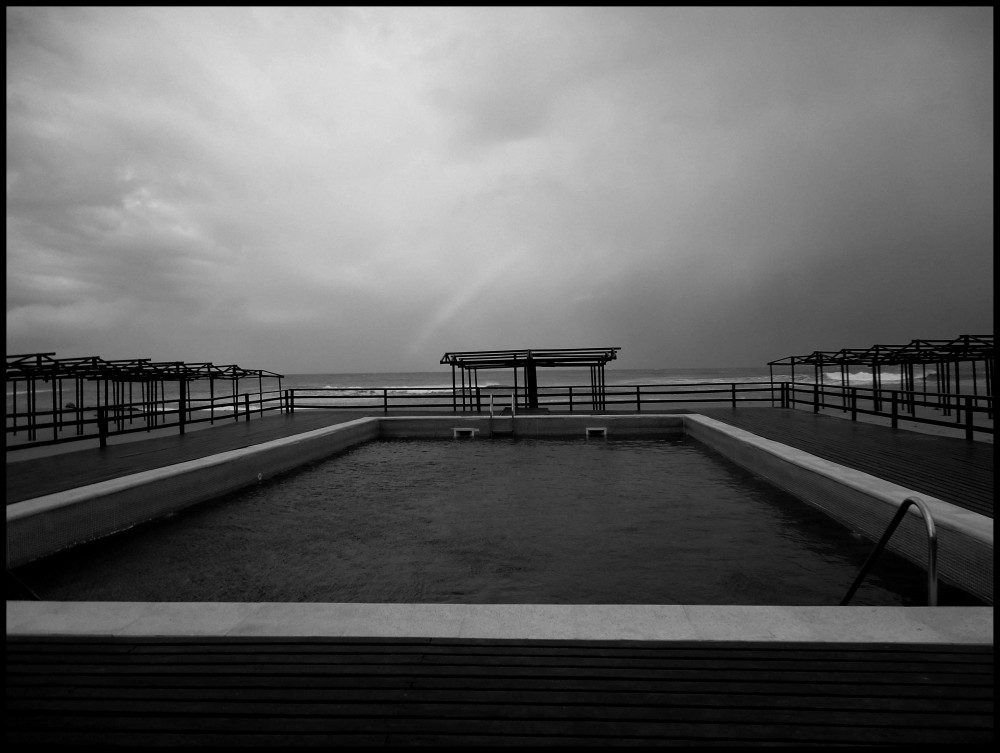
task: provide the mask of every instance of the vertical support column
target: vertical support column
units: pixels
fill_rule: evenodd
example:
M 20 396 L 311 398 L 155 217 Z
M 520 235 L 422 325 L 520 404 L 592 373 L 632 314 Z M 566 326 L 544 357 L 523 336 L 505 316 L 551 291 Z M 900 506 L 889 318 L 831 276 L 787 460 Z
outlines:
M 881 376 L 879 362 L 876 360 L 872 362 L 872 368 L 874 395 L 874 401 L 873 410 L 877 412 L 881 409 Z
M 17 435 L 17 379 L 11 381 L 12 389 L 12 422 L 13 436 Z
M 530 351 L 525 366 L 527 397 L 528 409 L 536 409 L 539 407 L 536 365 Z
M 81 377 L 76 379 L 75 390 L 75 401 L 77 408 L 77 434 L 81 435 L 85 433 L 85 428 L 83 423 L 85 415 L 84 413 L 85 395 L 85 380 Z
M 453 361 L 451 365 L 452 369 L 452 386 L 453 408 L 453 412 L 457 412 L 457 405 L 456 386 L 455 365 Z
M 512 414 L 517 402 L 518 388 L 517 363 L 517 359 L 515 355 L 513 372 L 514 374 L 514 391 L 512 399 Z
M 462 389 L 462 407 L 463 413 L 466 409 L 466 395 L 465 372 L 464 366 L 461 371 L 461 375 L 462 383 L 461 387 Z
M 993 419 L 992 401 L 993 393 L 993 389 L 992 385 L 993 379 L 993 358 L 988 359 L 984 359 L 985 385 L 985 394 L 987 398 L 987 405 L 990 409 L 986 416 L 990 419 Z
M 961 421 L 961 410 L 960 381 L 959 362 L 957 359 L 954 364 L 954 380 L 955 390 L 954 390 L 956 398 L 955 402 L 956 416 L 956 422 Z
M 951 370 L 949 362 L 942 362 L 943 386 L 939 384 L 938 392 L 943 393 L 943 397 L 939 397 L 944 409 L 943 411 L 944 415 L 951 416 Z
M 53 416 L 53 440 L 58 442 L 61 420 L 62 397 L 61 390 L 61 380 L 54 376 L 53 379 L 52 404 Z
M 590 366 L 590 410 L 592 414 L 597 409 L 597 374 L 594 373 L 594 367 Z
M 107 408 L 102 406 L 97 408 L 97 416 L 99 440 L 99 445 L 102 449 L 107 446 L 108 428 L 108 421 Z
M 36 379 L 32 376 L 28 382 L 29 389 L 27 396 L 28 422 L 28 440 L 33 441 L 37 438 L 36 431 L 37 433 L 35 417 L 37 406 Z
M 847 388 L 848 374 L 846 365 L 842 363 L 840 365 L 842 404 L 842 412 L 846 412 L 848 408 L 848 393 Z

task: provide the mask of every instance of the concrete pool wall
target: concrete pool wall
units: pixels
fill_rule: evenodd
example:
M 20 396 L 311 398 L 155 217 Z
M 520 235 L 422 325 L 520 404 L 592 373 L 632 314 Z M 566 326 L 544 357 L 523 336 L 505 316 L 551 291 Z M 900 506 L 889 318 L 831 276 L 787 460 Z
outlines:
M 957 586 L 989 604 L 993 604 L 993 519 L 856 470 L 755 435 L 701 415 L 685 415 L 685 433 L 736 463 L 825 513 L 870 541 L 878 541 L 898 508 L 907 497 L 916 496 L 925 502 L 932 515 L 938 539 L 938 573 L 941 580 Z M 926 569 L 928 554 L 928 537 L 925 522 L 917 510 L 912 506 L 887 545 L 888 549 Z
M 15 567 L 79 543 L 105 536 L 255 483 L 374 439 L 453 438 L 455 428 L 473 429 L 471 437 L 453 441 L 476 441 L 496 435 L 524 437 L 577 437 L 595 442 L 593 429 L 603 429 L 608 439 L 686 434 L 873 540 L 877 540 L 900 503 L 915 492 L 697 414 L 631 415 L 479 417 L 435 416 L 364 418 L 252 446 L 10 505 L 7 509 L 7 568 Z M 939 537 L 939 578 L 993 604 L 993 520 L 920 493 L 932 511 Z M 917 510 L 911 510 L 891 541 L 888 548 L 925 568 L 928 538 Z

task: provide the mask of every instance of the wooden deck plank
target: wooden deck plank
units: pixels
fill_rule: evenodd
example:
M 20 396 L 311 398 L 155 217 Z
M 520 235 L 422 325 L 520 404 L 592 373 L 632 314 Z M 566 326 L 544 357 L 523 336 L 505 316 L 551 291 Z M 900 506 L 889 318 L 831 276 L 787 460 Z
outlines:
M 519 688 L 505 690 L 385 688 L 352 687 L 343 689 L 286 687 L 249 688 L 242 686 L 200 686 L 195 695 L 189 687 L 90 685 L 66 683 L 64 687 L 39 686 L 19 692 L 19 697 L 33 699 L 113 699 L 159 701 L 201 699 L 212 701 L 271 703 L 288 703 L 292 699 L 305 703 L 398 703 L 411 702 L 418 697 L 425 703 L 444 704 L 486 704 L 509 705 L 543 703 L 584 706 L 607 703 L 610 697 L 616 704 L 631 706 L 658 706 L 668 702 L 673 707 L 726 707 L 750 709 L 762 708 L 855 710 L 985 714 L 993 711 L 991 698 L 931 698 L 864 695 L 860 697 L 818 693 L 811 695 L 795 692 L 730 693 L 719 691 L 644 691 L 535 690 Z
M 779 663 L 765 659 L 740 661 L 729 656 L 680 660 L 617 660 L 603 661 L 598 657 L 575 657 L 563 659 L 498 655 L 487 657 L 439 656 L 431 657 L 414 657 L 389 654 L 374 657 L 366 655 L 342 655 L 332 658 L 239 655 L 225 655 L 223 659 L 182 654 L 150 660 L 133 655 L 105 657 L 88 654 L 82 657 L 65 654 L 55 657 L 19 653 L 10 655 L 12 670 L 21 662 L 27 662 L 38 671 L 65 673 L 97 666 L 108 669 L 119 667 L 161 668 L 168 673 L 192 672 L 223 673 L 234 667 L 244 666 L 250 658 L 262 673 L 339 671 L 343 673 L 366 671 L 375 675 L 388 666 L 402 673 L 442 674 L 458 673 L 471 666 L 481 672 L 492 669 L 502 672 L 520 671 L 524 673 L 575 670 L 580 672 L 625 673 L 632 675 L 649 675 L 657 671 L 668 671 L 678 676 L 693 669 L 700 673 L 723 672 L 730 675 L 767 669 L 779 676 L 797 672 L 820 673 L 845 664 L 835 659 L 784 660 Z M 859 671 L 874 673 L 880 682 L 900 674 L 933 671 L 965 674 L 975 672 L 981 663 L 948 661 L 920 662 L 916 660 L 889 662 L 874 658 L 870 661 L 855 661 Z
M 472 735 L 555 737 L 598 737 L 616 741 L 633 737 L 697 742 L 701 740 L 779 740 L 818 744 L 983 744 L 992 740 L 991 730 L 960 724 L 941 724 L 931 717 L 915 727 L 905 717 L 890 725 L 867 724 L 860 718 L 826 722 L 823 713 L 814 714 L 810 720 L 796 717 L 755 722 L 721 715 L 697 719 L 602 719 L 504 718 L 490 717 L 488 708 L 462 719 L 397 717 L 394 710 L 386 710 L 385 715 L 366 716 L 363 711 L 337 716 L 325 714 L 316 717 L 243 714 L 230 716 L 221 711 L 196 714 L 124 714 L 109 710 L 106 714 L 18 712 L 7 728 L 24 735 L 36 715 L 49 731 L 97 732 L 146 734 L 154 730 L 175 734 L 272 734 L 399 735 L 401 742 L 413 734 L 447 735 L 460 738 Z
M 226 677 L 213 676 L 211 687 L 228 692 L 241 692 L 245 690 L 278 690 L 302 695 L 327 690 L 452 692 L 463 693 L 577 693 L 580 689 L 578 678 L 539 676 L 534 678 L 458 677 L 287 675 L 277 676 L 233 675 Z M 790 693 L 805 697 L 833 698 L 900 699 L 907 701 L 931 700 L 935 702 L 954 700 L 975 702 L 986 699 L 992 704 L 993 692 L 992 684 L 987 678 L 973 684 L 967 676 L 961 684 L 911 685 L 867 684 L 854 679 L 851 683 L 825 682 L 821 679 L 783 684 L 756 676 L 742 681 L 726 680 L 726 692 L 745 697 L 778 697 Z M 79 674 L 68 673 L 60 679 L 64 687 L 81 688 L 135 689 L 140 688 L 175 689 L 190 692 L 192 675 L 167 676 L 162 674 L 154 675 Z M 694 680 L 664 679 L 646 679 L 631 677 L 623 679 L 602 678 L 601 693 L 652 693 L 670 695 L 722 693 L 710 677 Z M 22 686 L 33 690 L 50 686 L 52 674 L 24 674 L 20 668 L 7 681 L 11 687 Z M 199 677 L 198 688 L 207 687 L 208 677 Z
M 863 644 L 859 645 L 650 642 L 635 648 L 609 641 L 547 642 L 451 639 L 431 643 L 401 639 L 256 639 L 243 643 L 235 655 L 228 639 L 12 638 L 7 642 L 7 743 L 30 744 L 72 740 L 94 744 L 247 744 L 344 744 L 348 739 L 373 744 L 447 744 L 544 742 L 549 744 L 612 743 L 853 744 L 989 744 L 993 736 L 993 646 Z M 388 685 L 378 682 L 388 677 L 404 680 Z M 537 661 L 547 656 L 560 659 L 555 664 Z

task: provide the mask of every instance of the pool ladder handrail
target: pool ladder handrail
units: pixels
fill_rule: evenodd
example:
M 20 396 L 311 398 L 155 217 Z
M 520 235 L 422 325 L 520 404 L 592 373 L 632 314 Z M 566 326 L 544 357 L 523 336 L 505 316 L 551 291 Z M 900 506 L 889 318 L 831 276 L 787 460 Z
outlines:
M 6 582 L 5 587 L 8 593 L 8 600 L 18 600 L 15 594 L 20 594 L 27 598 L 22 600 L 42 601 L 36 592 L 32 589 L 22 580 L 8 569 L 6 570 Z M 10 599 L 12 591 L 15 595 L 14 599 Z
M 938 579 L 937 574 L 937 534 L 931 513 L 923 500 L 916 496 L 912 496 L 905 499 L 896 512 L 875 548 L 869 556 L 848 592 L 842 600 L 840 606 L 846 605 L 852 597 L 895 531 L 910 506 L 915 506 L 924 519 L 928 536 L 928 606 L 937 606 Z
M 513 418 L 516 413 L 516 395 L 511 393 L 511 405 L 510 403 L 511 417 Z M 492 420 L 494 417 L 494 396 L 492 393 L 490 396 L 490 419 Z

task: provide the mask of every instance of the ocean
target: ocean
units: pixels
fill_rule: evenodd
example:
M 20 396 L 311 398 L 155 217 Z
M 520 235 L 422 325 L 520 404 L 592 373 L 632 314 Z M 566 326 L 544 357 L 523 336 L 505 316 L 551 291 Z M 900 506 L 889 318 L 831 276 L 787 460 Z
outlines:
M 452 393 L 452 371 L 447 366 L 435 371 L 289 374 L 279 380 L 272 378 L 241 380 L 235 387 L 238 394 L 294 389 L 297 397 L 331 397 L 329 390 L 335 390 L 338 397 L 349 396 L 353 407 L 378 404 L 386 388 L 396 395 L 444 396 Z M 690 384 L 749 384 L 770 382 L 772 374 L 768 366 L 716 368 L 656 369 L 621 369 L 612 365 L 605 368 L 604 377 L 606 387 L 667 386 Z M 579 387 L 582 392 L 590 387 L 590 372 L 588 368 L 538 368 L 538 387 Z M 483 393 L 510 394 L 516 381 L 512 369 L 480 370 L 477 385 Z M 193 402 L 213 395 L 218 398 L 232 394 L 234 386 L 230 381 L 197 380 L 190 383 L 189 396 Z M 18 381 L 16 399 L 12 382 L 6 385 L 6 414 L 11 415 L 16 401 L 18 412 L 26 410 L 25 384 Z M 52 409 L 52 384 L 38 382 L 35 387 L 39 410 Z M 857 387 L 871 387 L 873 382 L 871 371 L 853 368 L 849 374 L 850 384 Z M 98 383 L 86 383 L 84 390 L 84 411 L 104 401 L 103 393 L 98 401 Z M 898 388 L 901 381 L 898 371 L 884 369 L 881 376 L 882 386 L 888 389 Z M 814 374 L 810 367 L 801 366 L 794 373 L 794 382 L 812 383 Z M 773 375 L 774 381 L 792 381 L 793 375 L 789 366 L 775 366 Z M 175 400 L 178 393 L 177 384 L 167 382 L 159 399 Z M 842 382 L 838 370 L 824 374 L 824 383 L 838 385 Z M 62 403 L 73 400 L 71 381 L 63 382 Z M 964 395 L 973 392 L 971 381 L 963 379 L 959 389 Z M 936 381 L 930 371 L 927 376 L 927 391 L 936 392 Z M 140 402 L 140 387 L 134 384 L 132 400 L 126 395 L 126 402 Z M 523 370 L 517 374 L 518 388 L 524 388 Z M 461 370 L 455 370 L 456 386 L 461 387 Z M 917 388 L 922 389 L 922 380 L 918 372 Z M 226 411 L 227 407 L 221 404 L 216 410 Z
M 452 390 L 452 369 L 443 367 L 440 371 L 430 372 L 370 373 L 340 374 L 335 373 L 288 375 L 282 381 L 282 388 L 308 389 L 313 388 L 340 388 L 344 389 L 385 388 L 402 391 L 413 388 Z M 768 382 L 770 378 L 768 367 L 753 367 L 704 369 L 659 369 L 645 370 L 605 368 L 605 384 L 609 386 L 664 385 L 695 383 Z M 590 386 L 590 373 L 588 368 L 538 368 L 538 386 Z M 514 377 L 512 369 L 480 370 L 477 384 L 481 388 L 499 389 L 514 388 Z M 517 382 L 519 386 L 524 387 L 523 371 L 518 370 Z M 461 372 L 456 370 L 456 385 L 461 387 Z M 786 374 L 780 378 L 791 378 Z

